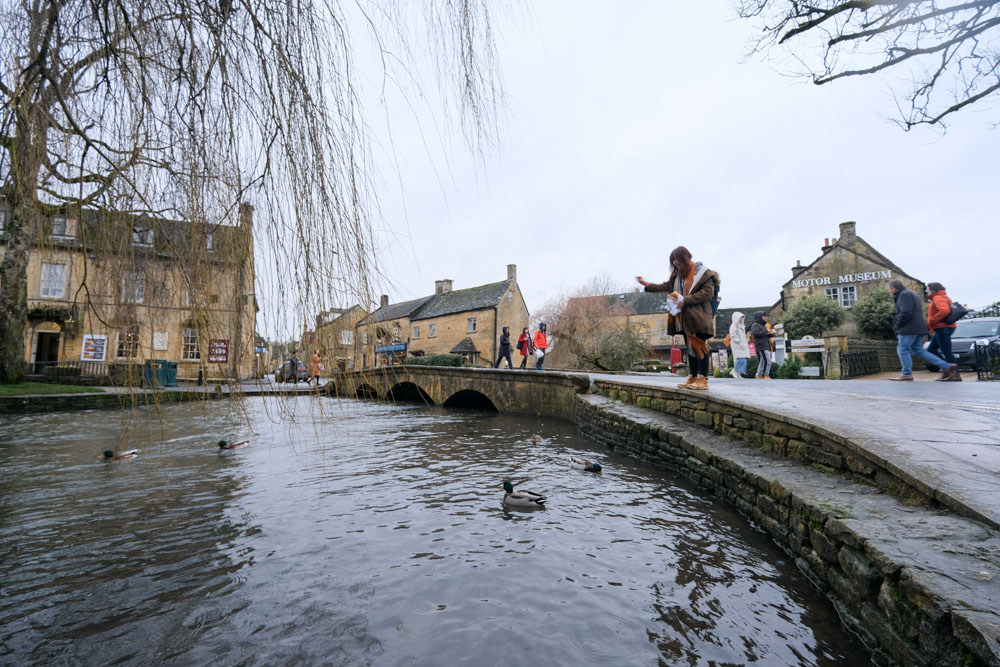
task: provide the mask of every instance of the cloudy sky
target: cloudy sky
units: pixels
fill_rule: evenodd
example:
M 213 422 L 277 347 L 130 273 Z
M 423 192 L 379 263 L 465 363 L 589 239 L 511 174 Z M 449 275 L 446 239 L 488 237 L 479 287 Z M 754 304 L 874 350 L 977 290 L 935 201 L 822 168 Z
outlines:
M 380 137 L 381 203 L 386 225 L 382 256 L 394 303 L 432 293 L 435 279 L 452 278 L 457 289 L 505 279 L 505 265 L 514 262 L 530 310 L 602 273 L 629 286 L 638 273 L 652 280 L 666 279 L 668 251 L 681 244 L 722 276 L 723 305 L 733 307 L 773 303 L 796 261 L 812 262 L 826 237 L 837 237 L 840 221 L 855 220 L 858 234 L 915 278 L 944 283 L 952 297 L 977 307 L 1000 299 L 1000 248 L 998 244 L 1000 132 L 990 122 L 1000 122 L 1000 106 L 986 107 L 957 114 L 946 133 L 925 128 L 906 132 L 891 122 L 895 111 L 890 78 L 847 80 L 820 87 L 785 74 L 792 65 L 773 58 L 743 58 L 755 25 L 738 19 L 728 2 L 680 3 L 632 2 L 609 14 L 606 3 L 551 1 L 532 4 L 531 13 L 497 19 L 502 75 L 507 97 L 497 150 L 479 161 L 439 122 L 415 121 L 390 93 L 386 99 L 395 152 L 391 160 L 385 123 L 372 114 L 372 130 Z

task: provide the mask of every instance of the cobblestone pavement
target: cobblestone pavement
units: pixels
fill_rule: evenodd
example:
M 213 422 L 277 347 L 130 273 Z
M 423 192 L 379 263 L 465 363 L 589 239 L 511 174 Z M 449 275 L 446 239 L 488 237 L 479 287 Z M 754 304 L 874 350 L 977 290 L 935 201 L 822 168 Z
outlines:
M 712 378 L 709 382 L 711 395 L 806 421 L 847 437 L 901 472 L 953 497 L 964 505 L 1000 523 L 1000 382 L 926 383 L 898 383 L 872 380 L 840 381 L 793 380 L 744 380 Z M 589 374 L 594 378 L 646 386 L 676 386 L 679 380 L 673 376 Z

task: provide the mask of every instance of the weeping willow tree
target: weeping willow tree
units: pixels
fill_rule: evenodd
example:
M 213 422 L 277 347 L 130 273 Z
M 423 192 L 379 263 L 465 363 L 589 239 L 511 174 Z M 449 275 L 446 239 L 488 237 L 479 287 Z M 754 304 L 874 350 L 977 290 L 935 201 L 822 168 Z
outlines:
M 129 354 L 138 344 L 128 332 L 155 307 L 187 308 L 184 329 L 194 331 L 188 354 L 206 355 L 211 326 L 233 327 L 209 316 L 213 305 L 253 306 L 261 284 L 282 297 L 268 306 L 268 317 L 304 320 L 331 304 L 370 301 L 379 276 L 374 226 L 378 216 L 378 198 L 372 171 L 371 140 L 356 64 L 362 44 L 379 55 L 383 85 L 393 85 L 429 63 L 436 74 L 445 118 L 456 117 L 473 148 L 490 141 L 499 96 L 490 11 L 483 0 L 429 0 L 404 8 L 391 0 L 341 4 L 333 0 L 216 0 L 12 0 L 0 6 L 0 205 L 4 218 L 0 268 L 0 383 L 23 380 L 31 252 L 43 247 L 52 252 L 84 251 L 86 267 L 75 267 L 66 299 L 119 333 L 117 353 Z M 258 255 L 258 282 L 243 284 Z M 236 333 L 252 342 L 252 331 Z
M 822 85 L 846 78 L 896 73 L 909 82 L 907 91 L 897 94 L 899 122 L 906 130 L 922 124 L 943 126 L 952 114 L 971 106 L 995 103 L 1000 93 L 1000 0 L 735 0 L 740 16 L 757 21 L 762 32 L 752 48 L 754 52 L 778 44 L 788 49 L 814 83 Z

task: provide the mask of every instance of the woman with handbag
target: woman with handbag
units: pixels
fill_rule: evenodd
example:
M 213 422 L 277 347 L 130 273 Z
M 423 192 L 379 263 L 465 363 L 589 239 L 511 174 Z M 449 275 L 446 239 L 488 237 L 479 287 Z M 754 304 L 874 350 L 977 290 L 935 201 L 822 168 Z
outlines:
M 948 297 L 944 286 L 936 282 L 927 283 L 926 289 L 930 300 L 927 312 L 928 326 L 933 336 L 927 349 L 929 353 L 941 357 L 950 364 L 956 364 L 955 370 L 950 374 L 944 374 L 938 381 L 961 381 L 961 377 L 957 369 L 957 362 L 952 350 L 951 338 L 957 326 L 954 322 L 948 323 L 952 308 L 952 300 Z
M 522 356 L 522 360 L 519 369 L 526 369 L 526 365 L 528 356 L 532 355 L 534 351 L 532 345 L 529 329 L 525 327 L 519 337 L 517 344 L 517 349 Z
M 689 349 L 688 357 L 691 372 L 687 381 L 677 387 L 688 389 L 707 390 L 710 359 L 709 339 L 714 335 L 715 325 L 713 302 L 717 299 L 720 280 L 717 273 L 709 269 L 700 262 L 693 262 L 691 251 L 681 245 L 672 251 L 669 257 L 672 272 L 667 282 L 655 285 L 637 275 L 636 280 L 649 292 L 671 292 L 670 297 L 679 309 L 678 315 L 668 315 L 668 335 L 682 334 Z

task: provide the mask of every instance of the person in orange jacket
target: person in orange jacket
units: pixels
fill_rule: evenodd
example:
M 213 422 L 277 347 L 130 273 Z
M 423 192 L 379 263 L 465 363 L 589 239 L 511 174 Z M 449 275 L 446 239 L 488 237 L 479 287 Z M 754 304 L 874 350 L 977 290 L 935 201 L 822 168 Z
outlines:
M 534 335 L 533 345 L 535 349 L 536 361 L 535 369 L 541 371 L 548 345 L 547 332 L 547 323 L 541 322 L 538 329 Z
M 944 286 L 936 282 L 930 282 L 926 288 L 930 300 L 927 312 L 928 327 L 933 335 L 927 350 L 930 353 L 941 357 L 950 364 L 956 364 L 955 369 L 952 374 L 944 374 L 938 381 L 962 381 L 957 368 L 957 361 L 952 350 L 951 339 L 957 325 L 953 323 L 949 324 L 943 321 L 950 314 L 952 300 L 948 297 Z

